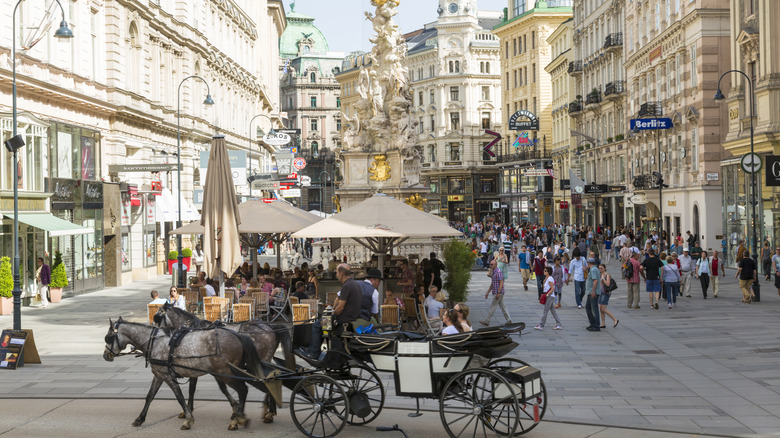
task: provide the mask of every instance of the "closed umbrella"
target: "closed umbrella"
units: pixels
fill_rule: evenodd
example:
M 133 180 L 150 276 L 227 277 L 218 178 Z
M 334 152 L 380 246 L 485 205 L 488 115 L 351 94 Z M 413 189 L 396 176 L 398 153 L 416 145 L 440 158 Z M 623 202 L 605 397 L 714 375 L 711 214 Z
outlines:
M 204 228 L 204 271 L 209 277 L 213 278 L 225 271 L 229 276 L 242 262 L 238 229 L 240 222 L 238 207 L 224 136 L 218 135 L 213 138 L 204 188 L 204 195 L 201 222 Z

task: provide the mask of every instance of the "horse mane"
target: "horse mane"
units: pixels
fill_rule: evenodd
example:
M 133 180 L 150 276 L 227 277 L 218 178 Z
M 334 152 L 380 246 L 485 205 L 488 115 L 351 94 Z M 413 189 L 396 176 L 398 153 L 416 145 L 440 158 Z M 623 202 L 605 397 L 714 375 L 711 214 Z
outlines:
M 214 327 L 214 323 L 210 321 L 204 320 L 199 318 L 195 315 L 191 313 L 181 309 L 177 307 L 171 306 L 165 311 L 176 313 L 183 317 L 187 322 L 185 325 L 195 329 L 206 329 Z

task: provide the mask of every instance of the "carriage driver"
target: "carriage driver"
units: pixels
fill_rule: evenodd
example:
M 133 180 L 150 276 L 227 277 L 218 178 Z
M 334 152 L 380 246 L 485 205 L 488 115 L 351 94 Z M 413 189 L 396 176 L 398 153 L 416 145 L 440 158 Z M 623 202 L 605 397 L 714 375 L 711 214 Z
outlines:
M 336 271 L 336 277 L 343 284 L 335 303 L 333 313 L 333 335 L 331 338 L 331 349 L 338 351 L 345 351 L 341 335 L 349 324 L 356 320 L 360 314 L 362 298 L 362 293 L 360 285 L 352 278 L 352 273 L 348 264 L 342 263 L 337 266 Z M 322 338 L 322 322 L 319 320 L 312 325 L 313 334 L 311 343 L 307 352 L 303 347 L 299 349 L 298 353 L 311 358 L 318 358 L 321 350 Z

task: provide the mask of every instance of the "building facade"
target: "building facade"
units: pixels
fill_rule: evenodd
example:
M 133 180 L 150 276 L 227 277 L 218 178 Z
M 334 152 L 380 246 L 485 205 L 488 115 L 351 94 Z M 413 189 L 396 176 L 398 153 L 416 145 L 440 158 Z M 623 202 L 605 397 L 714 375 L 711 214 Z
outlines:
M 569 113 L 575 122 L 575 160 L 587 185 L 575 208 L 580 214 L 579 224 L 592 226 L 603 225 L 612 227 L 624 224 L 624 200 L 627 189 L 626 182 L 628 161 L 625 116 L 626 91 L 623 50 L 624 9 L 622 1 L 595 2 L 587 0 L 574 0 L 574 59 L 570 66 L 570 74 L 576 78 L 575 95 L 569 106 Z
M 771 156 L 780 155 L 780 107 L 777 103 L 780 99 L 780 58 L 775 37 L 780 37 L 780 29 L 772 26 L 780 22 L 780 3 L 770 0 L 731 0 L 729 4 L 731 29 L 729 53 L 731 62 L 729 67 L 744 72 L 753 82 L 755 100 L 753 150 L 764 159 L 764 166 L 756 176 L 756 198 L 759 202 L 754 223 L 751 202 L 753 194 L 751 176 L 740 169 L 739 158 L 750 152 L 751 144 L 750 128 L 751 106 L 750 85 L 741 74 L 733 73 L 722 78 L 720 88 L 728 99 L 724 105 L 728 108 L 727 134 L 722 138 L 725 155 L 721 163 L 721 173 L 723 188 L 723 232 L 725 238 L 721 245 L 729 263 L 733 262 L 740 239 L 752 240 L 751 224 L 755 223 L 758 227 L 756 234 L 760 245 L 769 240 L 771 248 L 777 247 L 780 236 L 780 191 L 777 186 L 779 173 Z M 725 68 L 718 73 L 726 72 Z
M 282 65 L 281 80 L 281 94 L 282 108 L 287 114 L 287 128 L 301 131 L 297 144 L 300 149 L 298 153 L 307 160 L 307 166 L 298 174 L 310 176 L 311 186 L 301 188 L 300 207 L 307 210 L 317 210 L 332 214 L 334 206 L 332 198 L 336 171 L 334 150 L 341 147 L 341 89 L 335 76 L 341 72 L 344 56 L 343 52 L 331 52 L 326 38 L 314 24 L 314 19 L 295 11 L 293 3 L 293 10 L 287 14 L 287 28 L 279 41 Z
M 498 186 L 498 172 L 495 158 L 483 150 L 484 146 L 495 138 L 484 130 L 499 132 L 502 118 L 500 103 L 499 41 L 489 30 L 500 21 L 500 12 L 479 11 L 473 2 L 462 0 L 448 1 L 440 0 L 438 10 L 438 19 L 422 28 L 407 35 L 408 53 L 405 64 L 410 73 L 413 101 L 412 116 L 418 119 L 419 143 L 423 148 L 421 182 L 432 190 L 427 197 L 426 210 L 453 221 L 468 222 L 481 221 L 494 216 L 499 212 Z
M 553 179 L 549 174 L 553 168 L 552 153 L 553 147 L 552 86 L 550 74 L 543 68 L 549 65 L 553 58 L 548 38 L 562 23 L 572 17 L 572 0 L 527 1 L 521 0 L 509 0 L 507 9 L 501 23 L 494 28 L 493 33 L 499 37 L 501 45 L 502 104 L 505 116 L 502 133 L 506 140 L 498 158 L 501 175 L 500 182 L 500 197 L 504 222 L 528 222 L 550 224 L 556 220 L 553 211 Z
M 35 28 L 46 14 L 46 2 L 22 2 L 15 16 L 19 40 L 11 42 L 11 19 L 0 23 L 0 119 L 3 141 L 11 136 L 11 47 L 16 44 L 19 128 L 29 146 L 21 150 L 23 173 L 19 205 L 27 220 L 22 222 L 22 280 L 26 296 L 30 297 L 35 258 L 61 252 L 70 284 L 66 292 L 75 293 L 124 284 L 161 273 L 166 251 L 171 247 L 167 234 L 178 217 L 178 196 L 189 215 L 197 217 L 192 198 L 199 185 L 199 151 L 208 150 L 214 133 L 225 134 L 229 149 L 246 152 L 249 144 L 248 123 L 253 114 L 266 113 L 277 126 L 281 126 L 278 74 L 278 39 L 286 24 L 281 0 L 223 0 L 191 3 L 183 0 L 165 0 L 133 3 L 62 0 L 66 20 L 76 36 L 65 44 L 55 42 L 52 28 Z M 3 149 L 0 168 L 0 209 L 4 214 L 12 210 L 9 154 Z M 178 171 L 157 171 L 130 172 L 113 166 L 176 164 L 178 154 L 181 159 L 181 196 L 176 191 Z M 77 225 L 65 234 L 48 229 L 38 219 L 48 214 Z M 11 221 L 4 218 L 2 236 L 3 254 L 11 253 Z M 202 105 L 209 91 L 216 103 L 212 109 Z M 255 148 L 252 163 L 269 156 Z M 5 10 L 12 11 L 16 1 L 1 1 Z M 60 15 L 56 2 L 49 2 L 57 22 Z M 195 74 L 203 78 L 208 86 L 196 79 L 184 80 Z M 21 48 L 37 41 L 29 50 Z
M 628 94 L 626 118 L 670 118 L 673 124 L 672 129 L 639 131 L 629 140 L 630 176 L 635 194 L 640 194 L 641 203 L 626 203 L 626 221 L 648 230 L 657 229 L 661 217 L 663 229 L 673 236 L 691 231 L 705 249 L 720 249 L 723 221 L 707 219 L 723 215 L 720 167 L 724 152 L 721 142 L 728 131 L 727 109 L 711 99 L 715 94 L 719 75 L 730 68 L 729 19 L 729 4 L 727 0 L 660 1 L 634 2 L 628 0 L 625 5 L 626 28 L 625 49 L 625 66 Z M 666 187 L 660 194 L 652 172 L 660 173 Z
M 575 96 L 575 79 L 568 74 L 569 64 L 574 61 L 573 38 L 574 19 L 569 19 L 564 22 L 550 34 L 547 40 L 552 52 L 552 61 L 543 68 L 550 75 L 551 83 L 552 111 L 552 157 L 554 175 L 558 178 L 553 182 L 553 199 L 554 223 L 571 224 L 576 222 L 576 210 L 572 201 L 572 194 L 570 184 L 565 183 L 569 180 L 569 170 L 573 169 L 571 163 L 576 151 L 572 144 L 573 139 L 571 132 L 574 127 L 573 119 L 569 116 L 569 104 Z

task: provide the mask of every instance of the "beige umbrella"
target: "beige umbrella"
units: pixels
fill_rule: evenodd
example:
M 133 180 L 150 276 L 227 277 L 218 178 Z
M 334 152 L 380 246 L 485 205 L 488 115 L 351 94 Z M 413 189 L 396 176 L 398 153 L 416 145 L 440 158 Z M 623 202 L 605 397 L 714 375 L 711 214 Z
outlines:
M 240 218 L 238 212 L 238 206 L 224 136 L 218 135 L 213 137 L 212 148 L 210 154 L 205 184 L 201 222 L 204 228 L 204 270 L 208 276 L 213 278 L 225 271 L 229 276 L 243 262 L 239 242 L 239 230 Z
M 177 235 L 182 234 L 180 235 L 199 234 L 204 234 L 204 229 L 203 225 L 199 222 L 192 222 L 188 224 L 169 232 L 169 234 Z
M 301 230 L 292 235 L 297 238 L 317 237 L 324 238 L 351 238 L 378 255 L 378 263 L 380 271 L 383 269 L 384 257 L 393 248 L 411 237 L 433 237 L 462 236 L 461 232 L 453 228 L 434 215 L 421 211 L 385 194 L 375 194 L 375 195 L 341 212 Z

